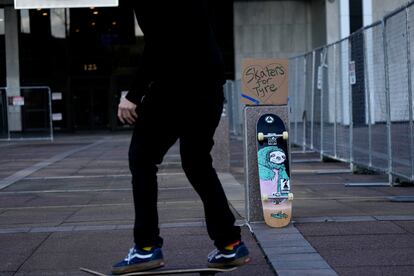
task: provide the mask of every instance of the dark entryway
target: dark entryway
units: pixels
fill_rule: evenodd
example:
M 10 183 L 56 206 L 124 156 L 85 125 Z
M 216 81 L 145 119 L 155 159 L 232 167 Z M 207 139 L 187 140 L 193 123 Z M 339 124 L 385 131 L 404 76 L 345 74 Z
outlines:
M 72 125 L 75 130 L 105 129 L 109 128 L 109 115 L 111 112 L 109 106 L 109 84 L 107 78 L 99 77 L 93 78 L 89 77 L 87 78 L 72 78 L 70 85 L 71 89 Z

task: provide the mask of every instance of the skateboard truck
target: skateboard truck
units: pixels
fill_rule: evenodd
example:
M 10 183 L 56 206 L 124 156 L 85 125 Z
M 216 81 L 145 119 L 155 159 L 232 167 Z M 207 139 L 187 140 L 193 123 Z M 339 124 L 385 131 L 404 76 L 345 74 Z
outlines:
M 263 132 L 259 132 L 257 135 L 258 141 L 264 141 L 266 139 L 273 138 L 278 138 L 282 137 L 284 141 L 288 139 L 288 132 L 284 130 L 282 134 L 278 134 L 274 133 L 264 134 Z
M 288 199 L 289 201 L 293 201 L 294 195 L 293 197 L 293 193 L 289 193 L 286 195 L 287 194 L 281 195 L 274 194 L 262 196 L 262 200 L 267 200 L 265 201 L 269 200 L 284 199 Z

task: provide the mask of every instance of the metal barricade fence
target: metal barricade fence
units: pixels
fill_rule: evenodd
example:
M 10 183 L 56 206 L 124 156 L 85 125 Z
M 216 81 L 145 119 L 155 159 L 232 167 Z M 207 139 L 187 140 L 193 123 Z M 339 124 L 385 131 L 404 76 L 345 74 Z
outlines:
M 9 135 L 8 128 L 8 122 L 7 105 L 7 101 L 6 90 L 0 88 L 0 139 L 7 139 Z
M 43 87 L 38 86 L 34 87 L 20 87 L 20 96 L 10 95 L 7 88 L 0 88 L 0 140 L 5 140 L 9 141 L 14 140 L 53 140 L 53 123 L 51 104 L 51 91 L 49 87 Z
M 414 156 L 413 85 L 414 67 L 412 60 L 414 56 L 414 0 L 405 6 L 388 15 L 382 20 L 362 29 L 345 39 L 322 47 L 305 54 L 290 59 L 289 91 L 290 95 L 291 137 L 294 144 L 320 152 L 322 156 L 326 156 L 371 169 L 390 174 L 390 183 L 396 176 L 414 182 Z
M 241 82 L 239 81 L 227 80 L 224 86 L 224 93 L 226 100 L 227 104 L 227 108 L 229 119 L 230 133 L 233 137 L 237 138 L 242 139 L 243 131 L 243 125 L 242 114 L 243 106 L 240 100 L 241 88 Z

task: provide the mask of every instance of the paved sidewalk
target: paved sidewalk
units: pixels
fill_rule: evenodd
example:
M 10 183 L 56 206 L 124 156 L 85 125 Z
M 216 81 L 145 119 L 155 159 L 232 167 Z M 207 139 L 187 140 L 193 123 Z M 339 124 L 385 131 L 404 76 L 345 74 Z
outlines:
M 79 265 L 106 272 L 111 264 L 124 256 L 132 243 L 132 231 L 133 215 L 130 179 L 126 158 L 129 140 L 129 133 L 107 133 L 94 135 L 65 135 L 58 137 L 54 143 L 42 142 L 0 144 L 0 194 L 0 275 L 82 275 L 78 270 Z M 295 193 L 293 223 L 284 229 L 270 229 L 262 223 L 252 223 L 253 236 L 247 227 L 243 227 L 243 237 L 252 252 L 253 262 L 228 275 L 275 275 L 275 271 L 280 275 L 414 275 L 414 202 L 391 202 L 389 197 L 396 195 L 414 195 L 414 186 L 392 187 L 382 186 L 388 179 L 383 175 L 370 175 L 352 174 L 345 163 L 320 163 L 318 154 L 309 152 L 303 153 L 293 149 L 292 184 Z M 213 246 L 206 233 L 201 202 L 190 186 L 181 169 L 177 146 L 173 147 L 160 167 L 159 180 L 160 184 L 159 201 L 161 231 L 165 241 L 165 252 L 168 268 L 199 266 L 205 266 L 206 256 Z M 242 141 L 232 140 L 232 173 L 219 174 L 240 225 L 244 223 L 244 175 Z
M 314 153 L 298 153 L 293 155 L 295 163 L 293 167 L 294 173 L 295 204 L 294 225 L 317 251 L 339 275 L 413 275 L 414 269 L 414 208 L 414 202 L 395 202 L 390 199 L 394 196 L 401 196 L 414 195 L 414 186 L 396 187 L 383 186 L 389 181 L 387 175 L 370 174 L 372 175 L 354 174 L 347 172 L 338 172 L 342 169 L 347 169 L 347 165 L 340 163 L 326 163 L 305 161 L 317 157 Z M 325 173 L 316 173 L 312 171 L 326 169 Z
M 377 174 L 351 174 L 348 164 L 336 162 L 321 162 L 319 154 L 312 152 L 303 152 L 296 148 L 292 149 L 292 185 L 295 198 L 293 204 L 293 224 L 283 229 L 269 229 L 260 223 L 253 227 L 259 242 L 279 275 L 414 275 L 414 202 L 392 202 L 391 196 L 414 196 L 414 186 L 396 187 L 388 187 L 388 176 Z M 234 140 L 232 144 L 232 174 L 244 185 L 244 172 L 243 163 L 240 159 L 242 142 Z
M 0 192 L 0 275 L 82 275 L 78 268 L 82 266 L 105 272 L 109 270 L 111 264 L 125 257 L 132 242 L 133 211 L 130 178 L 127 161 L 127 152 L 130 138 L 128 133 L 113 133 L 97 135 L 66 135 L 57 137 L 55 143 L 43 142 L 32 142 L 14 143 L 9 145 L 2 143 L 0 150 L 0 179 L 2 186 Z M 159 173 L 159 202 L 161 233 L 165 240 L 164 252 L 168 268 L 206 266 L 207 254 L 214 248 L 206 232 L 201 201 L 191 187 L 181 169 L 177 146 L 173 147 L 167 155 Z M 260 248 L 247 227 L 243 227 L 243 237 L 251 252 L 252 263 L 237 270 L 237 275 L 252 275 L 257 272 L 263 275 L 275 275 L 273 268 L 266 260 Z M 236 191 L 228 196 L 233 200 L 235 208 L 242 210 L 244 205 L 241 187 L 230 174 L 220 174 L 227 191 Z M 235 211 L 240 223 L 244 223 L 239 214 Z

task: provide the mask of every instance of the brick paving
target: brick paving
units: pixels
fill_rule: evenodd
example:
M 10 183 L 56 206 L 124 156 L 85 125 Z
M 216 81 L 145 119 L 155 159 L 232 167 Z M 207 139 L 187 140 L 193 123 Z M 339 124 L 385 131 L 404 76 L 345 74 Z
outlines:
M 54 142 L 21 142 L 10 144 L 0 143 L 0 181 L 17 176 L 0 190 L 0 275 L 80 275 L 79 267 L 84 266 L 106 272 L 112 263 L 123 257 L 132 243 L 133 213 L 129 171 L 126 160 L 130 133 L 125 132 L 87 135 L 59 135 Z M 367 175 L 350 173 L 348 164 L 333 162 L 320 162 L 319 154 L 293 149 L 292 162 L 292 185 L 295 196 L 293 214 L 293 224 L 284 229 L 270 229 L 262 223 L 252 224 L 253 235 L 243 226 L 243 237 L 252 252 L 253 262 L 229 275 L 276 275 L 352 275 L 411 275 L 414 270 L 413 256 L 414 232 L 414 203 L 390 201 L 391 196 L 414 195 L 414 186 L 383 186 L 388 180 L 386 175 L 371 174 Z M 160 167 L 159 180 L 159 201 L 161 232 L 165 239 L 165 252 L 168 268 L 200 266 L 205 266 L 206 254 L 213 248 L 206 232 L 201 202 L 193 191 L 181 170 L 177 147 L 173 147 Z M 239 223 L 244 224 L 244 191 L 245 179 L 243 163 L 242 140 L 231 140 L 231 174 L 225 173 L 220 175 Z M 351 184 L 374 184 L 360 187 Z

